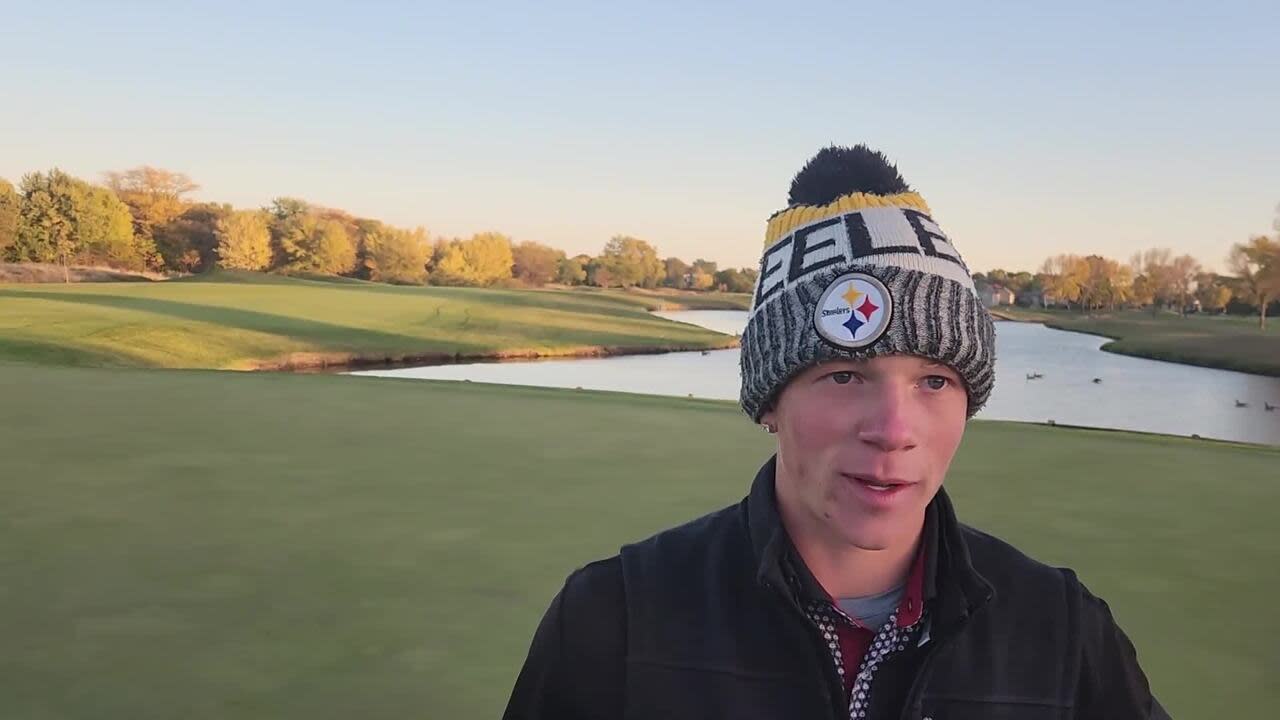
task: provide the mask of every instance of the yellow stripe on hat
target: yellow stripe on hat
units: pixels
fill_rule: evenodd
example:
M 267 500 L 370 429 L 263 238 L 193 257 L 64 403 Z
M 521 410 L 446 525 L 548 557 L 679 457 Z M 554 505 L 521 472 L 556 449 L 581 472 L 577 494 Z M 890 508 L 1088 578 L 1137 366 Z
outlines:
M 918 193 L 908 192 L 886 195 L 879 195 L 857 192 L 845 195 L 823 206 L 800 205 L 777 213 L 768 220 L 766 232 L 765 247 L 769 246 L 798 227 L 802 227 L 832 217 L 869 208 L 889 207 L 910 208 L 927 214 L 931 212 L 924 200 Z

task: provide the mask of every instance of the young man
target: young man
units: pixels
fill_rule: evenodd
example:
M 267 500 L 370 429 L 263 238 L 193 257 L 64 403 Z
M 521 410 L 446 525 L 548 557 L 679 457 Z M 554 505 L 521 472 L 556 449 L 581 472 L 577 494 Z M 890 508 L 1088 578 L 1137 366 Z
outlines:
M 994 330 L 960 255 L 932 219 L 927 206 L 880 153 L 861 147 L 823 149 L 793 178 L 788 208 L 770 218 L 754 302 L 742 341 L 742 408 L 778 440 L 778 447 L 742 502 L 656 536 L 573 573 L 542 619 L 506 710 L 508 720 L 611 718 L 679 720 L 685 718 L 1164 718 L 1130 645 L 1103 601 L 1088 593 L 1072 571 L 1041 565 L 1000 540 L 958 523 L 942 483 L 969 419 L 983 406 L 993 386 Z

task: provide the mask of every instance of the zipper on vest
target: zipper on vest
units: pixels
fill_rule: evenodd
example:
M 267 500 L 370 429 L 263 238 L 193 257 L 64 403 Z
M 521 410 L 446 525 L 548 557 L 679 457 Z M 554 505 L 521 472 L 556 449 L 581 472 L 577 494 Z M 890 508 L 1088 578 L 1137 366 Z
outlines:
M 904 702 L 900 718 L 904 720 L 917 720 L 913 716 L 913 709 L 922 704 L 923 689 L 931 671 L 931 667 L 939 652 L 955 639 L 968 621 L 967 618 L 953 627 L 943 635 L 934 635 L 928 643 L 931 647 L 927 650 L 918 667 Z M 922 709 L 920 716 L 924 715 Z
M 825 643 L 812 623 L 790 594 L 775 586 L 770 581 L 765 581 L 764 586 L 769 590 L 783 596 L 784 604 L 805 629 L 811 649 L 817 650 L 815 654 L 824 680 L 820 685 L 823 695 L 823 699 L 835 720 L 846 720 L 848 716 L 848 707 L 843 695 L 843 686 Z M 839 692 L 833 694 L 832 687 L 839 688 Z M 838 707 L 837 697 L 840 701 Z

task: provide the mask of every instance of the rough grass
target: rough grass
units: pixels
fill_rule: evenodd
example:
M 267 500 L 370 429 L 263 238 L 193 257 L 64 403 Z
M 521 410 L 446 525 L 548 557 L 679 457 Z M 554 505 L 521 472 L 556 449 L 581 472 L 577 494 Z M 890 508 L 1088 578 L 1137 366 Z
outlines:
M 1280 377 L 1280 323 L 1271 323 L 1265 332 L 1259 330 L 1256 318 L 1200 314 L 1183 317 L 1168 312 L 1130 311 L 1090 314 L 1059 310 L 1035 310 L 1001 307 L 995 313 L 1013 320 L 1040 322 L 1054 328 L 1093 334 L 1112 338 L 1101 349 L 1111 352 L 1174 362 Z
M 332 376 L 0 366 L 0 604 L 5 652 L 0 653 L 0 718 L 489 718 L 499 716 L 541 611 L 570 570 L 621 545 L 740 498 L 771 445 L 730 403 L 545 389 Z M 1156 691 L 1175 717 L 1267 717 L 1279 702 L 1276 597 L 1280 590 L 1274 510 L 1280 503 L 1280 450 L 1127 434 L 980 422 L 972 424 L 948 481 L 962 518 L 1007 538 L 1046 561 L 1074 566 L 1091 589 L 1105 597 L 1135 642 Z
M 376 362 L 433 361 L 483 357 L 593 354 L 724 347 L 734 344 L 733 337 L 652 316 L 645 309 L 675 303 L 661 295 L 620 292 L 407 287 L 346 280 L 320 280 L 248 273 L 223 272 L 160 283 L 109 283 L 58 285 L 0 285 L 0 359 L 74 365 L 241 369 Z M 707 300 L 676 296 L 690 307 Z
M 64 270 L 60 264 L 25 263 L 0 263 L 0 283 L 64 283 L 69 279 L 72 283 L 87 282 L 139 282 L 165 280 L 165 275 L 139 271 L 123 271 L 108 267 L 86 266 L 72 266 Z

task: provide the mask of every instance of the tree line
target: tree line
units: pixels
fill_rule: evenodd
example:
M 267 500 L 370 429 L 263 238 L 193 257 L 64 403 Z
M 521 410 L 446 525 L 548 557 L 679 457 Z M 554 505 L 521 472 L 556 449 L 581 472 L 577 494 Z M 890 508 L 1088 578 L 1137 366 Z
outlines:
M 604 287 L 664 287 L 708 291 L 751 292 L 758 272 L 754 268 L 721 268 L 713 261 L 698 259 L 689 264 L 676 257 L 661 257 L 656 247 L 642 239 L 621 235 L 608 239 L 599 255 L 567 255 L 564 251 L 533 241 L 516 242 L 499 232 L 482 232 L 467 238 L 430 237 L 423 228 L 407 229 L 290 197 L 276 198 L 267 208 L 236 209 L 227 204 L 189 200 L 199 186 L 184 174 L 147 166 L 104 174 L 102 184 L 94 184 L 55 169 L 24 175 L 17 187 L 0 178 L 0 262 L 36 262 L 104 266 L 122 270 L 195 274 L 218 268 L 298 274 L 336 275 L 391 283 L 469 286 L 565 284 Z
M 1124 308 L 1172 309 L 1184 315 L 1189 311 L 1258 315 L 1260 328 L 1265 329 L 1267 316 L 1280 311 L 1280 238 L 1257 234 L 1246 241 L 1232 244 L 1225 259 L 1230 275 L 1206 272 L 1200 262 L 1190 255 L 1175 256 L 1168 248 L 1155 248 L 1136 253 L 1126 263 L 1098 255 L 1059 254 L 1046 259 L 1037 273 L 996 270 L 972 276 L 981 291 L 990 292 L 992 288 L 1007 288 L 1021 305 L 1060 306 L 1087 311 Z M 1279 216 L 1274 227 L 1280 231 Z

